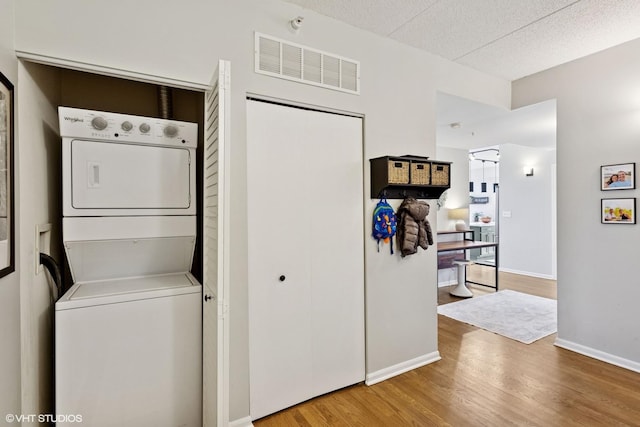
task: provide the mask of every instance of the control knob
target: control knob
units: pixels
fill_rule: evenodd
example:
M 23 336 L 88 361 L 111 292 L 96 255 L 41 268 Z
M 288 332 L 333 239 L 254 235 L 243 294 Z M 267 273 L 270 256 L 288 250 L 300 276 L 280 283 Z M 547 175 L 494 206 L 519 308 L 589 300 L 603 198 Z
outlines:
M 100 116 L 97 116 L 92 119 L 91 123 L 93 128 L 97 130 L 103 130 L 108 126 L 108 122 L 105 118 Z
M 121 125 L 122 130 L 126 131 L 127 132 L 131 131 L 133 128 L 133 124 L 129 121 L 124 121 Z
M 170 138 L 176 137 L 178 134 L 178 128 L 176 125 L 170 124 L 166 126 L 165 126 L 163 130 L 164 135 Z
M 147 123 L 143 123 L 139 126 L 139 130 L 143 133 L 147 134 L 150 130 L 151 129 L 149 124 Z

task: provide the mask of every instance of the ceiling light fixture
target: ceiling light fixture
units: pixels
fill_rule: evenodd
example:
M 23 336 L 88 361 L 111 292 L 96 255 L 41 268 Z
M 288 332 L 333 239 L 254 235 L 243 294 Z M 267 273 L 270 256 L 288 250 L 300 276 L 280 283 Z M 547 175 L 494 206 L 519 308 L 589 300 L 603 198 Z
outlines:
M 478 150 L 471 152 L 470 151 L 470 155 L 474 155 L 474 159 L 482 160 L 478 158 L 478 154 L 480 153 L 489 152 L 495 152 L 495 157 L 499 159 L 500 153 L 499 149 L 495 148 L 490 148 L 486 149 Z M 492 160 L 494 159 L 490 158 L 489 159 L 485 159 L 485 160 L 490 161 L 494 161 Z

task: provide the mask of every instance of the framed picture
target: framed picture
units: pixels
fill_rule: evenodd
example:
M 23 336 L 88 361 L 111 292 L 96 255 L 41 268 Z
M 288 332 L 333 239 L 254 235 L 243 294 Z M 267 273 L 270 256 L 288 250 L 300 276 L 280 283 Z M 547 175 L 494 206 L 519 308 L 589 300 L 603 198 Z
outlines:
M 605 191 L 610 190 L 635 189 L 635 163 L 626 163 L 622 164 L 606 165 L 601 166 L 601 178 L 600 176 L 601 190 Z
M 0 277 L 3 277 L 14 271 L 15 248 L 14 237 L 14 189 L 13 176 L 14 112 L 13 85 L 0 71 Z
M 636 219 L 635 211 L 636 205 L 636 198 L 620 198 L 616 199 L 612 198 L 601 199 L 601 222 L 608 224 L 636 224 Z

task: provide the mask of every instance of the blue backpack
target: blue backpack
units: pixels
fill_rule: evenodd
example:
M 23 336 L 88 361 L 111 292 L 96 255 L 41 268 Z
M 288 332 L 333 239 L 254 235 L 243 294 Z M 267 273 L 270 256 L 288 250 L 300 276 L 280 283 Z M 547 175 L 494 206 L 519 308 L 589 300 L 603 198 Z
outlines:
M 390 243 L 390 251 L 393 255 L 393 241 L 392 237 L 396 234 L 397 222 L 396 215 L 391 205 L 383 197 L 377 204 L 373 213 L 373 227 L 372 235 L 377 241 L 379 253 L 379 245 L 381 240 L 386 243 Z

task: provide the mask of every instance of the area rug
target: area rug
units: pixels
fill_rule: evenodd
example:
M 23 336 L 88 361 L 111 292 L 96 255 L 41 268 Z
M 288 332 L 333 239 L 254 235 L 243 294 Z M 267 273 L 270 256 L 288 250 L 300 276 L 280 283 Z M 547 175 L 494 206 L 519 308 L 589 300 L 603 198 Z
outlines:
M 451 318 L 501 335 L 528 344 L 547 336 L 557 331 L 557 304 L 556 300 L 531 295 L 509 290 L 503 290 L 498 292 L 438 306 L 438 313 Z

